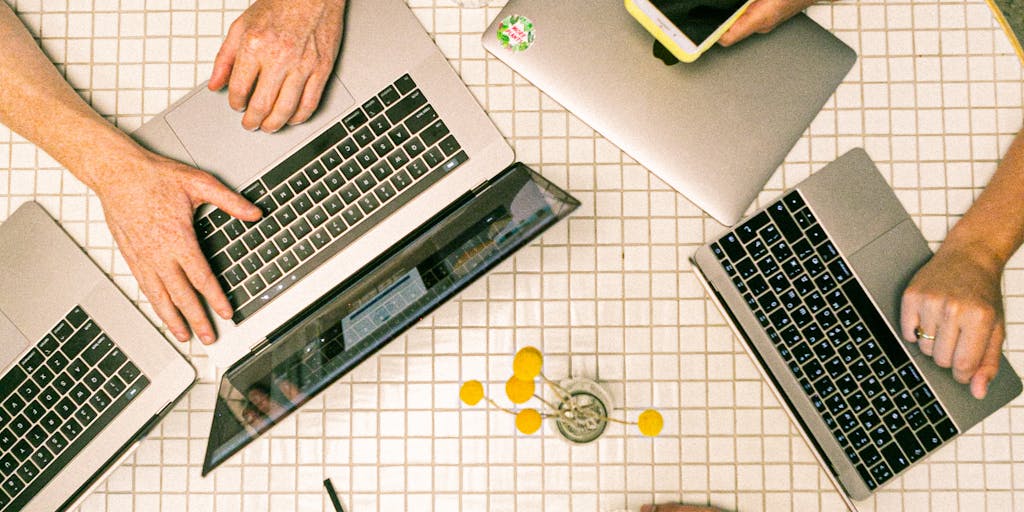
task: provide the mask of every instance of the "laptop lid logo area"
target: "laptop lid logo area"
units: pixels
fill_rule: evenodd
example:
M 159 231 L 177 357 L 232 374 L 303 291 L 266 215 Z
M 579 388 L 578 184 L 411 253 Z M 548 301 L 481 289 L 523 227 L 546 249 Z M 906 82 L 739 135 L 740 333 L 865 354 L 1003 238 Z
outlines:
M 534 42 L 536 37 L 536 31 L 533 22 L 527 17 L 518 15 L 514 15 L 505 18 L 498 27 L 497 36 L 500 46 L 513 52 L 520 52 L 528 50 Z
M 262 434 L 481 276 L 577 208 L 580 202 L 519 163 L 509 168 L 476 193 L 468 193 L 374 260 L 269 336 L 267 342 L 225 372 L 220 385 L 203 471 L 204 475 Z

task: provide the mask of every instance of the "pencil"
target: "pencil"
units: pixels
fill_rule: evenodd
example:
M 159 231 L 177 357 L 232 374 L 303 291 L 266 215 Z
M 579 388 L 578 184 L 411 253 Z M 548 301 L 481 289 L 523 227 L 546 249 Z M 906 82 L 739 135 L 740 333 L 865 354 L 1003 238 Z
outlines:
M 324 480 L 324 485 L 331 501 L 334 507 L 336 512 L 344 512 L 344 510 L 333 486 L 329 478 Z

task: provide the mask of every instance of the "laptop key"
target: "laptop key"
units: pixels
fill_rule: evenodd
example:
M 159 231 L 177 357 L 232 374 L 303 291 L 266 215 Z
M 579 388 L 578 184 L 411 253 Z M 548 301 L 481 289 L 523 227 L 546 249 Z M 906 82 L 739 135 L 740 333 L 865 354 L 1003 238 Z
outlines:
M 91 391 L 95 391 L 101 387 L 105 379 L 101 372 L 97 369 L 93 369 L 90 373 L 86 375 L 82 382 L 86 384 Z
M 363 218 L 363 214 L 362 213 L 357 206 L 352 206 L 343 212 L 343 216 L 348 224 L 349 226 L 353 226 Z
M 71 326 L 76 328 L 82 325 L 88 318 L 88 314 L 79 306 L 75 306 L 65 317 L 65 319 Z
M 399 125 L 389 132 L 388 131 L 388 136 L 392 143 L 398 146 L 406 142 L 411 136 L 409 132 L 405 126 Z
M 325 210 L 329 216 L 334 216 L 344 208 L 344 202 L 339 195 L 332 195 L 324 204 Z
M 97 413 L 101 413 L 110 405 L 111 399 L 107 393 L 102 390 L 98 390 L 90 399 L 89 402 L 95 409 Z
M 295 247 L 294 251 L 297 257 L 301 260 L 305 260 L 315 252 L 312 246 L 309 241 L 303 240 L 298 243 Z
M 305 220 L 309 222 L 312 227 L 318 227 L 326 221 L 328 217 L 322 208 L 318 206 L 312 210 L 305 216 Z
M 80 423 L 83 427 L 88 426 L 96 417 L 96 413 L 89 404 L 81 404 L 81 405 L 75 414 L 75 417 Z
M 406 154 L 403 149 L 399 148 L 391 152 L 387 157 L 387 162 L 395 169 L 399 169 L 404 166 L 409 162 L 409 158 Z
M 292 205 L 293 205 L 297 215 L 302 215 L 306 212 L 313 207 L 313 202 L 306 193 L 296 198 Z
M 745 244 L 750 243 L 757 235 L 758 231 L 769 223 L 769 216 L 766 212 L 761 212 L 742 224 L 736 231 L 741 241 Z
M 51 334 L 58 340 L 62 342 L 66 341 L 76 331 L 73 327 L 65 321 L 61 320 L 51 331 Z
M 407 143 L 403 147 L 403 148 L 410 158 L 414 158 L 420 155 L 426 148 L 423 143 L 418 137 L 414 137 Z
M 347 115 L 343 120 L 343 125 L 351 131 L 355 131 L 368 121 L 366 114 L 364 114 L 362 110 L 356 109 L 355 111 Z
M 279 251 L 272 241 L 269 241 L 262 246 L 261 246 L 258 252 L 260 256 L 264 263 L 268 263 L 278 256 Z
M 67 439 L 59 432 L 56 432 L 48 438 L 46 442 L 46 445 L 54 455 L 58 454 L 63 451 L 63 449 L 67 447 L 68 443 Z
M 316 231 L 311 235 L 310 240 L 317 249 L 323 248 L 326 244 L 330 242 L 331 238 L 325 229 L 321 228 Z
M 266 285 L 258 274 L 246 281 L 245 286 L 246 291 L 248 292 L 250 296 L 255 296 L 265 289 Z
M 104 367 L 104 372 L 111 377 L 104 385 L 103 388 L 110 396 L 115 397 L 119 396 L 123 392 L 127 385 L 124 382 L 120 377 L 107 372 Z
M 445 123 L 441 120 L 437 120 L 419 134 L 425 146 L 429 147 L 432 146 L 449 134 L 449 130 Z
M 293 252 L 289 251 L 290 252 L 284 253 L 275 261 L 280 268 L 282 272 L 286 273 L 296 267 L 298 263 L 298 259 Z
M 410 163 L 407 168 L 412 178 L 417 179 L 423 176 L 429 171 L 429 167 L 425 163 L 423 159 L 419 158 Z
M 72 418 L 68 418 L 65 422 L 61 427 L 61 433 L 67 438 L 69 442 L 74 440 L 82 430 L 81 426 L 76 419 Z
M 878 464 L 878 465 L 871 469 L 871 473 L 877 483 L 881 484 L 889 479 L 893 477 L 893 473 L 889 466 L 886 462 L 882 462 Z
M 427 102 L 421 91 L 417 90 L 407 95 L 407 96 L 386 110 L 386 115 L 388 120 L 393 124 L 398 122 L 407 117 Z
M 342 142 L 337 145 L 334 149 L 339 153 L 342 158 L 348 159 L 355 155 L 359 148 L 359 146 L 353 138 L 348 138 Z
M 118 374 L 126 383 L 130 383 L 134 381 L 141 373 L 134 363 L 129 361 L 119 370 Z
M 393 169 L 386 160 L 381 160 L 383 161 L 378 162 L 371 167 L 370 171 L 378 182 L 384 180 L 393 173 Z
M 355 184 L 349 184 L 339 192 L 340 196 L 344 201 L 346 205 L 350 205 L 357 200 L 360 196 L 360 192 L 357 188 Z
M 376 98 L 372 98 L 362 105 L 362 106 L 367 115 L 371 117 L 376 116 L 381 113 L 384 109 L 384 107 L 380 101 Z
M 454 136 L 449 136 L 442 140 L 439 146 L 446 156 L 451 156 L 460 150 L 461 146 L 455 138 Z
M 15 455 L 9 453 L 4 456 L 0 459 L 0 471 L 5 477 L 11 475 L 17 468 L 19 464 L 18 460 L 13 456 Z
M 261 245 L 265 240 L 262 234 L 257 230 L 252 230 L 245 235 L 242 239 L 248 249 L 252 251 Z M 255 270 L 247 265 L 246 266 L 247 271 L 251 272 Z
M 334 167 L 327 168 L 320 162 L 314 162 L 307 167 L 306 166 L 305 172 L 311 183 L 315 183 L 324 178 L 329 170 Z M 332 154 L 337 155 L 336 150 L 332 149 L 328 150 L 328 154 Z M 338 164 L 342 161 L 344 157 L 338 158 Z
M 274 262 L 270 262 L 266 268 L 262 270 L 260 275 L 266 283 L 271 284 L 276 281 L 283 275 L 281 271 Z
M 373 191 L 381 203 L 386 202 L 396 195 L 396 192 L 394 188 L 389 182 L 385 181 L 377 186 Z
M 319 161 L 315 164 L 320 170 L 327 169 L 332 170 L 341 164 L 344 159 L 336 150 L 330 149 L 326 154 L 321 157 Z M 319 175 L 322 176 L 322 171 Z
M 385 106 L 389 106 L 400 99 L 401 95 L 395 87 L 389 84 L 379 95 L 379 97 Z
M 368 194 L 359 199 L 358 203 L 363 212 L 368 215 L 379 207 L 379 203 L 373 195 Z
M 309 189 L 309 195 L 312 201 L 317 204 L 321 202 L 328 197 L 329 193 L 326 187 L 322 184 L 318 184 Z
M 360 148 L 365 147 L 374 141 L 374 133 L 367 126 L 358 131 L 354 135 L 354 139 Z
M 784 238 L 791 244 L 802 238 L 801 232 L 789 213 L 785 209 L 781 203 L 775 203 L 767 209 L 769 215 L 778 227 Z
M 391 123 L 383 116 L 379 116 L 370 121 L 369 127 L 373 130 L 375 135 L 380 136 L 386 133 L 391 127 Z
M 396 81 L 394 85 L 403 96 L 416 87 L 415 83 L 409 74 L 405 74 Z
M 82 354 L 82 358 L 90 365 L 94 365 L 102 359 L 113 346 L 113 342 L 104 334 L 102 334 L 87 348 L 86 348 Z
M 17 471 L 17 474 L 23 482 L 28 483 L 35 479 L 39 471 L 35 464 L 30 459 L 22 462 Z
M 300 240 L 306 236 L 312 229 L 309 224 L 307 220 L 304 218 L 295 222 L 291 227 L 291 231 L 294 236 L 296 240 Z
M 942 444 L 942 440 L 930 425 L 926 425 L 916 432 L 916 436 L 926 451 L 931 451 Z
M 376 183 L 376 181 L 373 177 L 369 172 L 365 172 L 356 177 L 354 181 L 362 193 L 365 193 L 371 190 Z
M 347 229 L 344 221 L 340 218 L 333 218 L 327 223 L 326 227 L 333 237 L 337 237 Z
M 99 364 L 98 368 L 102 371 L 105 376 L 110 377 L 127 361 L 127 357 L 118 347 L 114 347 Z
M 285 204 L 293 198 L 295 194 L 287 184 L 283 184 L 276 189 L 275 189 L 273 193 L 273 197 L 277 202 L 279 204 Z
M 280 233 L 274 240 L 275 245 L 279 248 L 280 251 L 284 251 L 288 249 L 297 241 L 291 232 L 286 230 Z
M 934 427 L 937 433 L 943 441 L 948 440 L 954 437 L 959 433 L 957 428 L 953 425 L 952 421 L 948 418 L 947 418 Z

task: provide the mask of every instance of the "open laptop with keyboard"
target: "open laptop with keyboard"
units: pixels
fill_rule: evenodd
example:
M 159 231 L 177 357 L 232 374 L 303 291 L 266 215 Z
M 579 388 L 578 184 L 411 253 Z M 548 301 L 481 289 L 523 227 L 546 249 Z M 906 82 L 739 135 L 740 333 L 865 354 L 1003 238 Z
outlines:
M 207 170 L 261 207 L 266 216 L 250 225 L 209 207 L 200 210 L 195 225 L 200 244 L 236 312 L 230 322 L 211 314 L 219 340 L 206 348 L 216 366 L 226 368 L 243 358 L 284 323 L 467 192 L 494 178 L 514 161 L 512 151 L 403 0 L 349 0 L 340 57 L 317 113 L 307 122 L 270 135 L 241 128 L 241 114 L 230 109 L 225 92 L 210 92 L 202 85 L 132 134 L 152 150 Z
M 197 379 L 195 371 L 36 203 L 26 203 L 0 226 L 0 356 L 4 367 L 0 384 L 0 511 L 70 509 L 130 451 Z
M 956 383 L 948 369 L 940 368 L 914 345 L 902 342 L 898 335 L 900 297 L 908 281 L 932 254 L 921 234 L 864 151 L 857 148 L 844 155 L 695 254 L 692 259 L 703 282 L 808 441 L 833 482 L 845 492 L 844 498 L 852 510 L 859 501 L 1013 399 L 1021 390 L 1021 382 L 1004 356 L 985 400 L 974 400 L 967 386 Z

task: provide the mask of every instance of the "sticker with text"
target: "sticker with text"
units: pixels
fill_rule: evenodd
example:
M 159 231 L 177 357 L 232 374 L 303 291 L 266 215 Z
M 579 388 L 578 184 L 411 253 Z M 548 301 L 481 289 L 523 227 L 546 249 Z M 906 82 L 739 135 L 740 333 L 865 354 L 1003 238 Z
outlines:
M 523 16 L 513 15 L 504 19 L 500 25 L 497 34 L 498 40 L 503 47 L 514 52 L 520 52 L 529 49 L 535 39 L 535 29 L 533 23 L 527 18 Z

